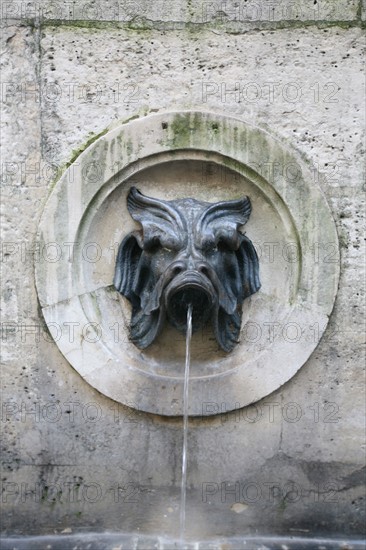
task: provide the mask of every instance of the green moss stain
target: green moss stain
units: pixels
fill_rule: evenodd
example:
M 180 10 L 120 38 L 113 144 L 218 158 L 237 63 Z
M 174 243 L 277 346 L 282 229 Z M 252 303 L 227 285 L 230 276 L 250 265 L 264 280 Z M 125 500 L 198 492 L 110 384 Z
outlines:
M 131 139 L 130 139 L 126 141 L 125 146 L 128 159 L 129 158 L 130 158 L 132 154 L 134 149 L 133 144 Z
M 60 179 L 64 173 L 88 147 L 101 137 L 109 131 L 109 127 L 97 134 L 92 134 L 87 141 L 78 148 L 73 150 L 71 156 L 70 160 L 65 163 L 66 164 L 59 166 L 56 175 L 50 184 L 49 190 L 49 194 L 52 192 L 55 186 Z
M 280 513 L 284 513 L 287 507 L 287 503 L 285 498 L 282 498 L 279 504 L 278 509 Z
M 233 21 L 229 19 L 225 19 L 220 16 L 203 22 L 194 22 L 195 10 L 193 0 L 187 0 L 187 21 L 168 21 L 154 20 L 141 16 L 135 17 L 129 21 L 107 20 L 81 20 L 43 19 L 40 25 L 41 29 L 49 27 L 64 27 L 89 30 L 89 32 L 102 30 L 109 31 L 114 31 L 118 29 L 129 31 L 139 34 L 146 33 L 150 31 L 167 31 L 186 30 L 190 32 L 202 33 L 205 29 L 212 29 L 221 31 L 231 35 L 242 35 L 249 31 L 244 27 L 240 21 Z M 359 8 L 355 19 L 351 20 L 316 20 L 299 21 L 297 20 L 265 21 L 252 21 L 250 27 L 256 30 L 273 31 L 285 29 L 298 29 L 312 27 L 322 29 L 336 27 L 346 30 L 356 27 L 365 28 L 366 22 L 361 20 L 361 8 Z M 35 19 L 28 18 L 23 21 L 28 27 L 39 28 Z
M 88 147 L 101 137 L 106 134 L 109 130 L 109 128 L 106 128 L 101 132 L 97 134 L 92 134 L 90 138 L 80 147 L 79 148 L 72 151 L 72 155 L 70 160 L 66 164 L 66 169 L 79 157 L 81 153 L 85 151 Z
M 99 321 L 102 319 L 102 313 L 100 309 L 97 296 L 95 292 L 91 292 L 89 295 L 91 299 L 93 305 L 93 309 Z
M 191 130 L 189 126 L 189 121 L 187 116 L 183 115 L 177 115 L 171 124 L 171 129 L 173 133 L 173 141 L 177 144 L 181 143 L 188 144 L 190 140 L 190 136 Z
M 132 121 L 140 118 L 140 114 L 138 113 L 139 114 L 135 114 L 127 118 L 122 121 L 121 122 L 122 125 L 126 124 Z
M 149 31 L 153 30 L 154 26 L 154 23 L 147 19 L 143 17 L 137 17 L 125 23 L 127 29 L 132 30 L 139 34 L 148 32 Z
M 52 491 L 50 492 L 48 486 L 45 486 L 42 492 L 41 499 L 40 497 L 40 502 L 47 505 L 48 506 L 52 509 L 53 508 L 58 504 L 62 503 L 62 490 L 57 491 L 57 494 Z
M 202 135 L 202 143 L 206 143 L 207 139 L 207 125 L 204 117 L 199 113 L 189 114 L 191 113 L 183 113 L 181 114 L 176 114 L 172 122 L 168 124 L 166 137 L 161 142 L 169 147 L 178 148 L 183 148 L 193 146 L 191 145 L 200 143 L 199 135 Z M 217 128 L 210 130 L 215 133 L 219 131 L 218 125 Z

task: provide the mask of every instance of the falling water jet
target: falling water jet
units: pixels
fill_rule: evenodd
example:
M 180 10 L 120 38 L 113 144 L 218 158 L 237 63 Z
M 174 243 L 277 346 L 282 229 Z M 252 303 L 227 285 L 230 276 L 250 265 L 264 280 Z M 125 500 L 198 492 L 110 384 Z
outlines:
M 187 311 L 186 349 L 185 372 L 184 379 L 183 402 L 183 439 L 182 462 L 181 496 L 180 519 L 180 536 L 181 548 L 184 548 L 185 529 L 186 511 L 186 493 L 187 471 L 187 445 L 188 423 L 189 395 L 189 382 L 190 360 L 190 351 L 192 331 L 192 305 L 190 304 Z

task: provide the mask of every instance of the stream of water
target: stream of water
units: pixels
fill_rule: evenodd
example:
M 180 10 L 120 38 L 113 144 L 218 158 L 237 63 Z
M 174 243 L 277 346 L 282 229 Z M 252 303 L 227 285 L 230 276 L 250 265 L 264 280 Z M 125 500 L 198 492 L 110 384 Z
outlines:
M 186 350 L 184 386 L 183 395 L 183 439 L 182 462 L 181 496 L 180 519 L 180 535 L 181 547 L 184 548 L 186 514 L 186 493 L 187 471 L 187 446 L 188 424 L 189 394 L 189 384 L 190 362 L 191 341 L 192 331 L 192 305 L 189 305 L 187 312 Z

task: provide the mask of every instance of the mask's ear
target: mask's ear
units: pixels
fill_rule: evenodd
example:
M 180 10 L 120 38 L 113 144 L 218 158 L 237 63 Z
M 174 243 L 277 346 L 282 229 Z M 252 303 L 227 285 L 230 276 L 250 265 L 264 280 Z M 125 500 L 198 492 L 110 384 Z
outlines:
M 241 325 L 242 306 L 244 299 L 258 291 L 261 285 L 259 278 L 259 266 L 258 257 L 252 242 L 244 235 L 240 235 L 241 243 L 236 253 L 240 281 L 237 287 L 240 289 L 237 296 L 237 310 L 232 313 L 228 313 L 223 307 L 219 307 L 213 322 L 214 332 L 217 340 L 223 351 L 230 352 L 238 342 L 240 333 Z
M 246 298 L 250 296 L 259 290 L 261 286 L 259 275 L 259 263 L 257 254 L 253 244 L 249 238 L 242 234 L 241 239 L 241 243 L 236 253 L 237 256 L 241 280 L 242 294 L 238 302 L 242 302 Z
M 238 342 L 241 326 L 241 311 L 231 314 L 227 314 L 223 308 L 219 308 L 216 315 L 214 316 L 213 325 L 214 333 L 218 343 L 222 349 L 226 352 L 232 351 Z
M 134 344 L 141 349 L 145 349 L 154 341 L 162 330 L 165 318 L 165 311 L 163 307 L 152 312 L 151 314 L 145 315 L 141 309 L 134 310 L 131 318 L 130 337 Z
M 145 314 L 145 308 L 141 308 L 144 301 L 143 288 L 141 280 L 141 274 L 144 270 L 144 261 L 141 257 L 142 253 L 142 248 L 141 235 L 137 232 L 133 232 L 125 237 L 120 246 L 118 251 L 114 281 L 114 287 L 132 303 L 132 312 L 130 330 L 130 337 L 133 343 L 141 349 L 145 349 L 154 341 L 161 330 L 165 319 L 165 312 L 163 307 L 152 309 Z
M 138 264 L 142 253 L 142 249 L 139 243 L 139 239 L 137 234 L 134 232 L 127 235 L 122 242 L 119 247 L 116 264 L 115 274 L 113 283 L 116 289 L 131 302 L 133 308 L 139 307 L 140 303 L 140 298 L 134 293 L 133 286 Z

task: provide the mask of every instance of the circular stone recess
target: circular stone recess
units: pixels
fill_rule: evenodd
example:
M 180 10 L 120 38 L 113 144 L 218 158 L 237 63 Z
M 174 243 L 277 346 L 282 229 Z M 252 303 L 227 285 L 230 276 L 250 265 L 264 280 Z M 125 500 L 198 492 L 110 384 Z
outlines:
M 298 156 L 267 133 L 242 121 L 207 112 L 182 112 L 157 114 L 134 120 L 112 130 L 89 146 L 64 173 L 49 197 L 42 216 L 37 239 L 43 253 L 35 267 L 38 296 L 47 325 L 63 355 L 86 381 L 103 394 L 119 402 L 144 411 L 165 415 L 181 415 L 183 406 L 185 336 L 168 324 L 154 343 L 142 352 L 129 341 L 130 303 L 112 287 L 118 245 L 127 233 L 139 228 L 127 211 L 126 198 L 132 184 L 146 195 L 167 200 L 188 197 L 209 202 L 236 199 L 248 194 L 252 204 L 252 213 L 244 230 L 256 247 L 259 258 L 261 289 L 244 302 L 240 341 L 231 353 L 221 352 L 209 326 L 193 335 L 192 341 L 189 413 L 193 415 L 209 415 L 247 405 L 267 396 L 290 379 L 305 362 L 316 347 L 327 324 L 336 294 L 339 274 L 338 243 L 335 225 L 326 202 L 313 178 L 310 170 Z M 325 244 L 328 251 L 326 257 L 319 254 Z

